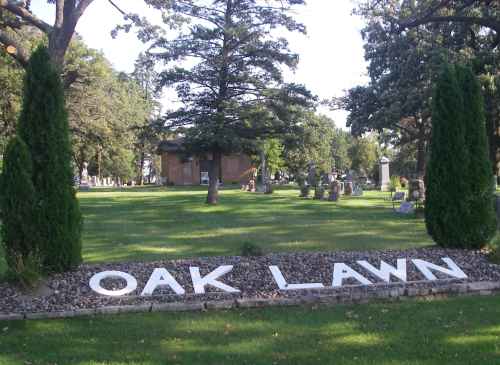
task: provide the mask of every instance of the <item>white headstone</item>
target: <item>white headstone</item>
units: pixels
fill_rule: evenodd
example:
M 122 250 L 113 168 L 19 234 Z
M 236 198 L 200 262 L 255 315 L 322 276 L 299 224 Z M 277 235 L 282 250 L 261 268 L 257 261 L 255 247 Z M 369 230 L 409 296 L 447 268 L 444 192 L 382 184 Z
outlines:
M 379 175 L 381 191 L 389 191 L 390 189 L 390 175 L 389 164 L 390 160 L 386 157 L 382 157 L 380 161 L 379 170 Z

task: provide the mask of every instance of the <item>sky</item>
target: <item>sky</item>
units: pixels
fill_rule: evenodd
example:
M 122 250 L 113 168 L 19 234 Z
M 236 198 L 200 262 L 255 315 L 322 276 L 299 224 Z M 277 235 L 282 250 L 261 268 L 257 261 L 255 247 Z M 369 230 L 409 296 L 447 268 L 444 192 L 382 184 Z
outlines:
M 335 96 L 341 96 L 345 90 L 358 85 L 366 84 L 367 80 L 362 40 L 360 33 L 363 23 L 358 17 L 350 15 L 354 6 L 352 0 L 307 0 L 307 5 L 297 9 L 296 18 L 307 26 L 307 35 L 291 34 L 287 37 L 290 43 L 291 50 L 299 54 L 300 62 L 296 72 L 285 72 L 285 81 L 305 84 L 311 91 L 321 99 L 329 99 Z M 115 25 L 122 22 L 122 15 L 105 0 L 94 0 L 78 23 L 77 31 L 89 47 L 101 50 L 117 71 L 132 72 L 134 62 L 140 52 L 145 50 L 146 46 L 138 40 L 133 33 L 128 34 L 122 33 L 114 40 L 110 34 Z M 154 20 L 158 18 L 157 12 L 149 8 L 140 0 L 114 0 L 126 12 L 138 13 Z M 32 9 L 34 13 L 49 23 L 53 23 L 54 6 L 43 0 L 32 0 Z M 330 116 L 338 127 L 345 128 L 346 112 L 340 111 L 335 112 L 320 107 L 319 112 Z M 175 93 L 166 92 L 162 101 L 166 108 L 171 103 Z

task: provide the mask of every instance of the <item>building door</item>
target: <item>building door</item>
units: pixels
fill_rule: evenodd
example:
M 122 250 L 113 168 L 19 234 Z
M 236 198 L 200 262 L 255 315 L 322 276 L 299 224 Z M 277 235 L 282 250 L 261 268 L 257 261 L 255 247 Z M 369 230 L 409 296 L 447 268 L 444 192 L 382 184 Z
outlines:
M 186 185 L 192 185 L 193 183 L 192 165 L 192 161 L 191 161 L 184 163 L 182 167 L 183 167 L 183 184 Z

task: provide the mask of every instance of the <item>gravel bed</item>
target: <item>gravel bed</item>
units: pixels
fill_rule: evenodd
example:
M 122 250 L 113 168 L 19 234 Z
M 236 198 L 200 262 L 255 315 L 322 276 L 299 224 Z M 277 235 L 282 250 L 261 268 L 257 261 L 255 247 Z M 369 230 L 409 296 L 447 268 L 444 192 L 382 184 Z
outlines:
M 51 276 L 46 279 L 47 290 L 42 294 L 36 295 L 24 293 L 18 288 L 7 283 L 0 283 L 0 315 L 15 314 L 70 311 L 132 305 L 150 305 L 179 302 L 188 303 L 230 303 L 240 299 L 301 298 L 305 300 L 312 296 L 329 296 L 339 298 L 348 297 L 352 298 L 360 293 L 366 293 L 376 297 L 377 293 L 392 290 L 397 294 L 408 294 L 408 291 L 438 292 L 444 284 L 455 283 L 500 282 L 500 266 L 490 264 L 482 252 L 431 248 L 423 249 L 373 251 L 272 254 L 260 257 L 215 257 L 147 262 L 134 262 L 91 265 L 82 265 L 75 271 Z M 90 289 L 89 280 L 94 274 L 108 270 L 122 271 L 132 275 L 137 279 L 138 285 L 137 289 L 129 295 L 118 297 L 101 296 Z M 233 270 L 220 278 L 221 282 L 239 289 L 239 293 L 231 294 L 207 285 L 205 294 L 194 294 L 189 268 L 191 266 L 199 266 L 201 275 L 205 275 L 221 265 L 233 265 Z M 445 267 L 442 257 L 449 257 L 468 275 L 468 279 L 454 279 L 435 271 L 438 281 L 427 281 L 411 262 L 410 259 L 421 259 Z M 398 282 L 397 278 L 391 276 L 391 284 L 386 284 L 355 263 L 358 260 L 366 260 L 379 269 L 381 260 L 395 266 L 398 258 L 407 258 L 407 283 Z M 152 296 L 144 297 L 139 296 L 155 267 L 167 269 L 186 291 L 185 295 L 177 295 L 169 288 L 158 288 Z M 370 286 L 360 286 L 358 282 L 350 279 L 344 281 L 343 286 L 339 288 L 331 288 L 334 263 L 344 262 L 375 284 Z M 324 283 L 325 289 L 301 290 L 279 290 L 269 269 L 270 265 L 277 265 L 289 283 Z M 104 280 L 101 285 L 107 289 L 121 289 L 124 284 L 118 280 Z

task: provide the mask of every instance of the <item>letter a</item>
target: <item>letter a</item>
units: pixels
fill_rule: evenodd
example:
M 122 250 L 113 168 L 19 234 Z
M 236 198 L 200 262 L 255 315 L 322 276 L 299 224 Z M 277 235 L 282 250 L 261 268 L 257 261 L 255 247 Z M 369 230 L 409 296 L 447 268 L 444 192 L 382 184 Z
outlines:
M 360 282 L 361 284 L 366 285 L 371 285 L 372 283 L 367 279 L 347 265 L 343 263 L 334 263 L 334 271 L 333 276 L 332 287 L 341 287 L 343 280 L 349 278 L 353 278 Z
M 156 288 L 160 286 L 169 286 L 176 294 L 181 295 L 185 294 L 185 291 L 179 283 L 175 279 L 166 269 L 162 268 L 155 268 L 146 285 L 141 294 L 143 296 L 152 295 Z

